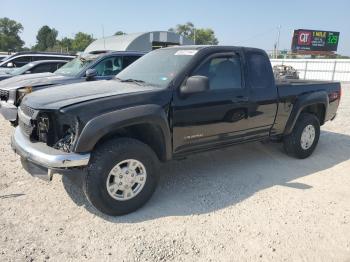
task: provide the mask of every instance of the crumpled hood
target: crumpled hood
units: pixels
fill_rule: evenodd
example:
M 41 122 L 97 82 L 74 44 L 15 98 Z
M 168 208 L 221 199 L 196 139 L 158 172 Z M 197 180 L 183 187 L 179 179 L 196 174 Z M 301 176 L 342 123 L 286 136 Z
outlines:
M 29 86 L 33 87 L 34 86 L 50 85 L 59 84 L 64 80 L 70 79 L 72 77 L 70 77 L 59 75 L 52 73 L 40 73 L 36 74 L 31 74 L 15 76 L 8 79 L 2 80 L 0 83 L 0 89 L 9 91 L 11 90 Z
M 116 80 L 103 80 L 101 81 L 95 81 L 78 83 L 60 86 L 56 86 L 51 88 L 38 91 L 25 96 L 22 102 L 23 103 L 28 106 L 35 109 L 59 109 L 71 105 L 95 99 L 111 96 L 155 90 L 155 87 L 149 86 L 143 86 L 132 83 L 123 83 Z

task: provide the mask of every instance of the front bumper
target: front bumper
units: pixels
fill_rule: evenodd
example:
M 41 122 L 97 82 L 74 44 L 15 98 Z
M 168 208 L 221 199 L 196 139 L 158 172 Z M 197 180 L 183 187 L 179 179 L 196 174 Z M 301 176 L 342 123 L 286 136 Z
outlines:
M 30 141 L 28 137 L 23 134 L 19 127 L 17 127 L 11 140 L 11 145 L 13 150 L 25 160 L 33 163 L 39 166 L 49 170 L 54 170 L 61 169 L 87 166 L 90 158 L 90 154 L 67 153 L 50 147 L 45 144 L 46 143 L 38 142 L 34 143 Z
M 0 101 L 0 112 L 6 120 L 11 121 L 16 121 L 17 119 L 17 111 L 18 111 L 16 106 L 12 103 L 11 103 L 4 101 Z

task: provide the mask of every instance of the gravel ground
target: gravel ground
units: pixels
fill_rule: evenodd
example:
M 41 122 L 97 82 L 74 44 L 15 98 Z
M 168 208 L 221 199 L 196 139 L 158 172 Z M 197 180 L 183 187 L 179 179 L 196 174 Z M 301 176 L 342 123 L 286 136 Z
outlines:
M 104 216 L 87 203 L 82 193 L 69 178 L 56 175 L 51 183 L 32 178 L 22 169 L 19 159 L 11 150 L 9 144 L 13 128 L 1 118 L 0 123 L 0 261 L 163 261 L 167 260 L 188 261 L 350 261 L 350 99 L 350 86 L 343 85 L 343 98 L 336 120 L 323 126 L 319 145 L 313 155 L 305 160 L 296 160 L 285 155 L 280 144 L 267 144 L 255 143 L 237 146 L 226 150 L 196 155 L 186 160 L 167 163 L 161 167 L 163 175 L 158 188 L 150 202 L 137 212 L 126 216 L 115 218 Z

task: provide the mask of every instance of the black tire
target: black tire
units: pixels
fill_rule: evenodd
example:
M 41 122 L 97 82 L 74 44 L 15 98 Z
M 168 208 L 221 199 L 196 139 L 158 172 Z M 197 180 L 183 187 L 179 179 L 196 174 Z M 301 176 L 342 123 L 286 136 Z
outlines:
M 319 119 L 315 115 L 308 113 L 302 113 L 299 117 L 297 121 L 291 134 L 285 136 L 283 141 L 284 143 L 284 148 L 287 154 L 300 159 L 304 159 L 310 156 L 313 152 L 317 146 L 320 134 L 320 126 Z M 311 146 L 307 149 L 303 149 L 301 145 L 301 139 L 302 133 L 306 126 L 311 125 L 315 128 L 315 137 Z
M 107 141 L 96 148 L 92 154 L 88 168 L 84 179 L 83 188 L 85 194 L 90 203 L 97 209 L 103 213 L 113 216 L 117 216 L 130 213 L 136 210 L 145 204 L 151 197 L 156 187 L 158 179 L 157 172 L 158 158 L 152 149 L 147 145 L 137 140 L 128 138 L 115 138 Z M 134 198 L 122 201 L 114 199 L 108 192 L 106 184 L 108 176 L 113 167 L 125 159 L 133 159 L 137 160 L 143 164 L 146 170 L 147 176 L 146 181 L 142 189 Z

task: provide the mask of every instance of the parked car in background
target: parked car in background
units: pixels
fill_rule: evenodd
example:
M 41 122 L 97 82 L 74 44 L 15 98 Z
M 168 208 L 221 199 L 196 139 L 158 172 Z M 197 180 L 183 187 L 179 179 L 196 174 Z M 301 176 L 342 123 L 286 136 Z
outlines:
M 8 120 L 15 124 L 17 119 L 17 108 L 25 95 L 38 90 L 51 87 L 55 85 L 62 85 L 70 83 L 75 83 L 85 81 L 104 80 L 108 80 L 112 78 L 117 74 L 144 54 L 144 52 L 129 52 L 99 51 L 91 53 L 83 54 L 69 62 L 53 73 L 48 73 L 30 74 L 15 76 L 11 78 L 0 81 L 0 113 Z
M 10 56 L 8 55 L 4 55 L 0 54 L 0 62 L 1 62 L 8 58 Z
M 101 212 L 111 215 L 120 215 L 132 212 L 145 204 L 155 190 L 159 176 L 158 163 L 190 156 L 197 152 L 218 149 L 245 142 L 268 140 L 283 141 L 286 153 L 300 159 L 310 157 L 317 145 L 320 134 L 320 126 L 335 117 L 341 96 L 341 88 L 339 82 L 303 81 L 291 81 L 275 82 L 269 58 L 263 50 L 252 48 L 213 46 L 180 46 L 152 51 L 117 75 L 114 80 L 91 83 L 87 82 L 62 86 L 36 92 L 25 97 L 18 112 L 19 124 L 12 139 L 12 147 L 21 156 L 23 167 L 33 175 L 42 175 L 51 179 L 53 172 L 73 176 L 83 173 L 83 190 L 88 200 Z
M 39 61 L 31 62 L 19 68 L 17 68 L 11 71 L 12 72 L 2 73 L 0 75 L 0 81 L 6 79 L 16 76 L 20 75 L 29 74 L 41 73 L 48 72 L 54 72 L 62 66 L 68 62 L 69 61 L 61 60 L 41 60 L 43 61 Z
M 285 65 L 275 65 L 273 68 L 275 79 L 283 80 L 286 79 L 299 79 L 299 72 L 291 66 Z
M 73 55 L 60 53 L 50 52 L 29 52 L 25 51 L 27 52 L 19 52 L 15 54 L 8 57 L 2 61 L 0 63 L 0 73 L 3 72 L 9 72 L 15 69 L 23 66 L 31 62 L 43 60 L 65 60 L 69 61 L 75 58 L 75 56 Z

